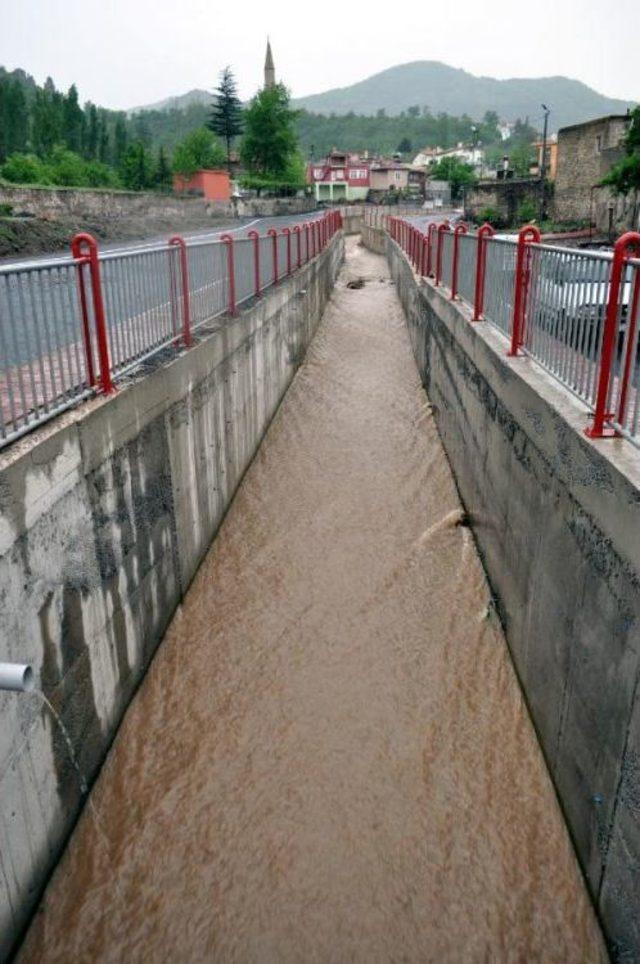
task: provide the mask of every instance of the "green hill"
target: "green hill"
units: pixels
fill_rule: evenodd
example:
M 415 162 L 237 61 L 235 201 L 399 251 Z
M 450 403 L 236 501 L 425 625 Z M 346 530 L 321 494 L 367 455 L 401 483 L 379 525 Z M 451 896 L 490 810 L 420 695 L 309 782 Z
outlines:
M 297 99 L 294 104 L 311 112 L 326 114 L 345 114 L 350 112 L 372 115 L 383 108 L 387 114 L 396 115 L 412 106 L 428 107 L 431 114 L 445 113 L 456 116 L 467 115 L 479 121 L 487 111 L 495 111 L 503 119 L 509 121 L 528 117 L 534 126 L 540 126 L 541 104 L 545 103 L 552 109 L 550 124 L 552 130 L 606 114 L 624 113 L 633 102 L 605 97 L 581 82 L 560 76 L 552 77 L 499 80 L 488 77 L 479 77 L 436 61 L 417 61 L 390 68 L 353 85 Z

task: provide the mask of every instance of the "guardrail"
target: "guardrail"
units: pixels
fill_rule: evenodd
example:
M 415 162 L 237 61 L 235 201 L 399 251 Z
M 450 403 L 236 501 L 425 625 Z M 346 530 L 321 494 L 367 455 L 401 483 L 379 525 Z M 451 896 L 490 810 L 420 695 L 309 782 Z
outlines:
M 558 247 L 544 242 L 536 226 L 523 227 L 517 239 L 497 238 L 489 224 L 470 234 L 465 225 L 430 224 L 426 233 L 404 219 L 391 216 L 384 221 L 390 236 L 402 247 L 418 273 L 448 287 L 451 299 L 464 301 L 472 307 L 471 321 L 489 321 L 509 340 L 508 355 L 529 355 L 591 409 L 591 423 L 584 432 L 595 439 L 622 435 L 640 447 L 640 234 L 631 232 L 620 237 L 612 252 L 596 252 Z
M 339 211 L 327 211 L 323 216 L 261 236 L 254 229 L 241 238 L 226 233 L 216 240 L 188 242 L 179 236 L 134 250 L 100 253 L 94 237 L 79 233 L 71 242 L 71 256 L 16 267 L 0 267 L 0 448 L 56 415 L 97 392 L 108 394 L 116 390 L 116 381 L 149 357 L 173 347 L 189 347 L 197 330 L 223 313 L 235 314 L 239 306 L 297 270 L 320 252 L 342 224 Z

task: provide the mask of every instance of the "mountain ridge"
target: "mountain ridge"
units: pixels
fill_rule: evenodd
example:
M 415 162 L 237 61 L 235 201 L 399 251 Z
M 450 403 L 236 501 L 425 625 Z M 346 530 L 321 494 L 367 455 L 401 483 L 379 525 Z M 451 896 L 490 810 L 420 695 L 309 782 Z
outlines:
M 328 114 L 362 113 L 371 114 L 382 108 L 390 115 L 396 115 L 412 106 L 427 106 L 434 115 L 441 112 L 457 116 L 466 114 L 474 120 L 481 120 L 486 111 L 496 111 L 502 120 L 511 121 L 528 117 L 535 126 L 542 114 L 542 104 L 547 103 L 551 108 L 550 126 L 551 130 L 606 114 L 624 113 L 634 102 L 604 96 L 580 81 L 559 75 L 549 77 L 500 79 L 474 75 L 461 68 L 455 68 L 438 61 L 414 61 L 388 68 L 352 85 L 298 98 L 293 101 L 295 106 L 315 113 Z

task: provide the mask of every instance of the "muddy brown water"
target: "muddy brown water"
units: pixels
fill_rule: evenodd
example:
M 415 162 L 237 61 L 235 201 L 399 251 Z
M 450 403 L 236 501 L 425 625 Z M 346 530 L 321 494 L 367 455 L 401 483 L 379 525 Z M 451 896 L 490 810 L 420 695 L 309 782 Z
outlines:
M 237 496 L 130 709 L 93 793 L 94 812 L 85 811 L 46 893 L 19 955 L 20 961 L 595 961 L 605 959 L 602 941 L 498 624 L 490 614 L 488 588 L 453 482 L 412 358 L 401 310 L 384 261 L 349 240 L 346 266 L 313 344 Z M 362 290 L 348 290 L 345 283 L 360 275 L 368 281 Z

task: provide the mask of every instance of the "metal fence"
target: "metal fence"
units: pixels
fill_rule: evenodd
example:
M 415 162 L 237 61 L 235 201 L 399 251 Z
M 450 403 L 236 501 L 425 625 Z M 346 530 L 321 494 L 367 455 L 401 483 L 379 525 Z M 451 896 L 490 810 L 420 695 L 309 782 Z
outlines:
M 496 238 L 487 224 L 476 234 L 468 234 L 465 226 L 458 226 L 453 233 L 446 221 L 424 234 L 416 226 L 400 218 L 388 218 L 388 233 L 401 245 L 417 271 L 449 287 L 451 298 L 460 298 L 473 308 L 472 320 L 486 320 L 496 326 L 509 340 L 509 355 L 528 354 L 592 410 L 592 422 L 586 430 L 591 437 L 598 438 L 619 434 L 640 446 L 640 234 L 631 232 L 619 239 L 612 252 L 592 252 L 544 244 L 536 227 L 523 228 L 517 239 Z
M 234 314 L 239 306 L 302 266 L 324 248 L 342 222 L 338 212 L 332 210 L 319 217 L 279 232 L 272 228 L 265 236 L 251 230 L 245 237 L 223 235 L 217 240 L 186 242 L 180 238 L 130 251 L 100 253 L 93 237 L 79 234 L 72 242 L 72 256 L 15 268 L 0 268 L 0 447 L 95 392 L 111 393 L 118 378 L 147 358 L 172 346 L 190 346 L 193 332 L 225 312 Z

